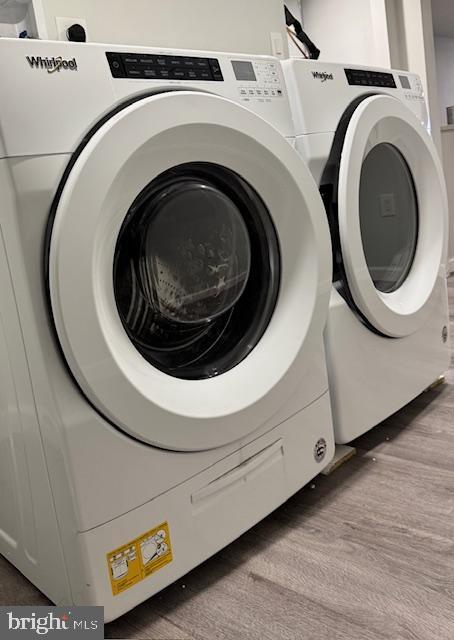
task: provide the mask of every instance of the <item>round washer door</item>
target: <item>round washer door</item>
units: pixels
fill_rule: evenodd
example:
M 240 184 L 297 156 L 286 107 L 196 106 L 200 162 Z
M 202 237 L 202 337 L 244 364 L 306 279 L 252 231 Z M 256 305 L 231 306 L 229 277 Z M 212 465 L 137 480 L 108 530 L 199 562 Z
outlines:
M 350 292 L 359 311 L 374 328 L 386 336 L 397 338 L 412 334 L 424 324 L 430 309 L 435 284 L 446 255 L 447 200 L 442 168 L 432 140 L 413 113 L 398 100 L 387 96 L 374 96 L 364 99 L 353 113 L 346 132 L 339 169 L 338 186 L 338 224 L 343 263 Z
M 142 98 L 111 116 L 98 128 L 73 160 L 54 207 L 49 246 L 48 271 L 50 304 L 58 337 L 72 375 L 91 404 L 114 425 L 146 443 L 173 450 L 204 450 L 239 440 L 265 424 L 301 384 L 302 371 L 310 375 L 310 363 L 327 316 L 331 271 L 329 232 L 318 190 L 306 166 L 279 132 L 248 110 L 219 96 L 180 90 Z

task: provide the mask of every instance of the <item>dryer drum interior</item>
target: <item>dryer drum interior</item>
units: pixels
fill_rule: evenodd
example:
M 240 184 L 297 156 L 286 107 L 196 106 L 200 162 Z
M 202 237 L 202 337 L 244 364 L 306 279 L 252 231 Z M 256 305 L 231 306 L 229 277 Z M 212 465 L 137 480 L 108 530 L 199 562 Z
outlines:
M 369 151 L 364 160 L 361 174 L 359 200 L 361 234 L 366 260 L 370 274 L 376 288 L 383 293 L 390 293 L 397 290 L 405 281 L 412 267 L 418 239 L 418 203 L 416 189 L 410 169 L 402 153 L 391 143 L 380 143 Z

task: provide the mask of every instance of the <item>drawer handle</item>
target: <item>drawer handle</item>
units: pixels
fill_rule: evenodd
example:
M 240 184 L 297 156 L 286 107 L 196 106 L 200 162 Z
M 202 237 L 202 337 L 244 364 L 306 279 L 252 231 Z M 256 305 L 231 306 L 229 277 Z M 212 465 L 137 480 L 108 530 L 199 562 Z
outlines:
M 282 440 L 279 440 L 265 449 L 251 457 L 235 468 L 221 476 L 193 494 L 190 501 L 195 504 L 204 500 L 211 496 L 224 490 L 240 480 L 245 479 L 254 471 L 258 470 L 263 466 L 270 462 L 273 457 L 277 460 L 283 457 L 283 449 Z

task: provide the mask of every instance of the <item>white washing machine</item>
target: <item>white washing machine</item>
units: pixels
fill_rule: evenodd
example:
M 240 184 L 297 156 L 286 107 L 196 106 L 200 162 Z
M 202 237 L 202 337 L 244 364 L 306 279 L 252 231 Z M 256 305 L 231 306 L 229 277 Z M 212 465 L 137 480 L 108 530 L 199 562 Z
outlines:
M 4 383 L 1 388 L 0 551 L 55 603 L 102 604 L 109 621 L 154 594 L 240 535 L 314 477 L 332 458 L 334 446 L 323 338 L 331 285 L 331 253 L 329 229 L 317 185 L 291 143 L 293 128 L 281 67 L 275 58 L 193 52 L 1 39 L 0 44 L 1 213 L 2 353 Z
M 333 284 L 325 338 L 336 442 L 349 442 L 401 408 L 436 380 L 449 366 L 448 312 L 446 283 L 447 199 L 442 167 L 432 140 L 426 129 L 428 122 L 422 87 L 418 76 L 410 73 L 291 59 L 283 63 L 294 116 L 298 150 L 307 161 L 322 193 L 331 230 L 334 263 Z

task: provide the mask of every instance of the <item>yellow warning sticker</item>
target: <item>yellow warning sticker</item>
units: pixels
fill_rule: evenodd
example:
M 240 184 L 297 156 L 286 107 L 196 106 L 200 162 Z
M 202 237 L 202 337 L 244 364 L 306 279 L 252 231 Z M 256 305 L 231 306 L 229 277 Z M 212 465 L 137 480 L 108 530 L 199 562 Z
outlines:
M 119 594 L 146 578 L 172 561 L 172 552 L 168 522 L 165 522 L 138 537 L 134 540 L 108 553 L 107 556 L 112 592 L 114 596 Z

